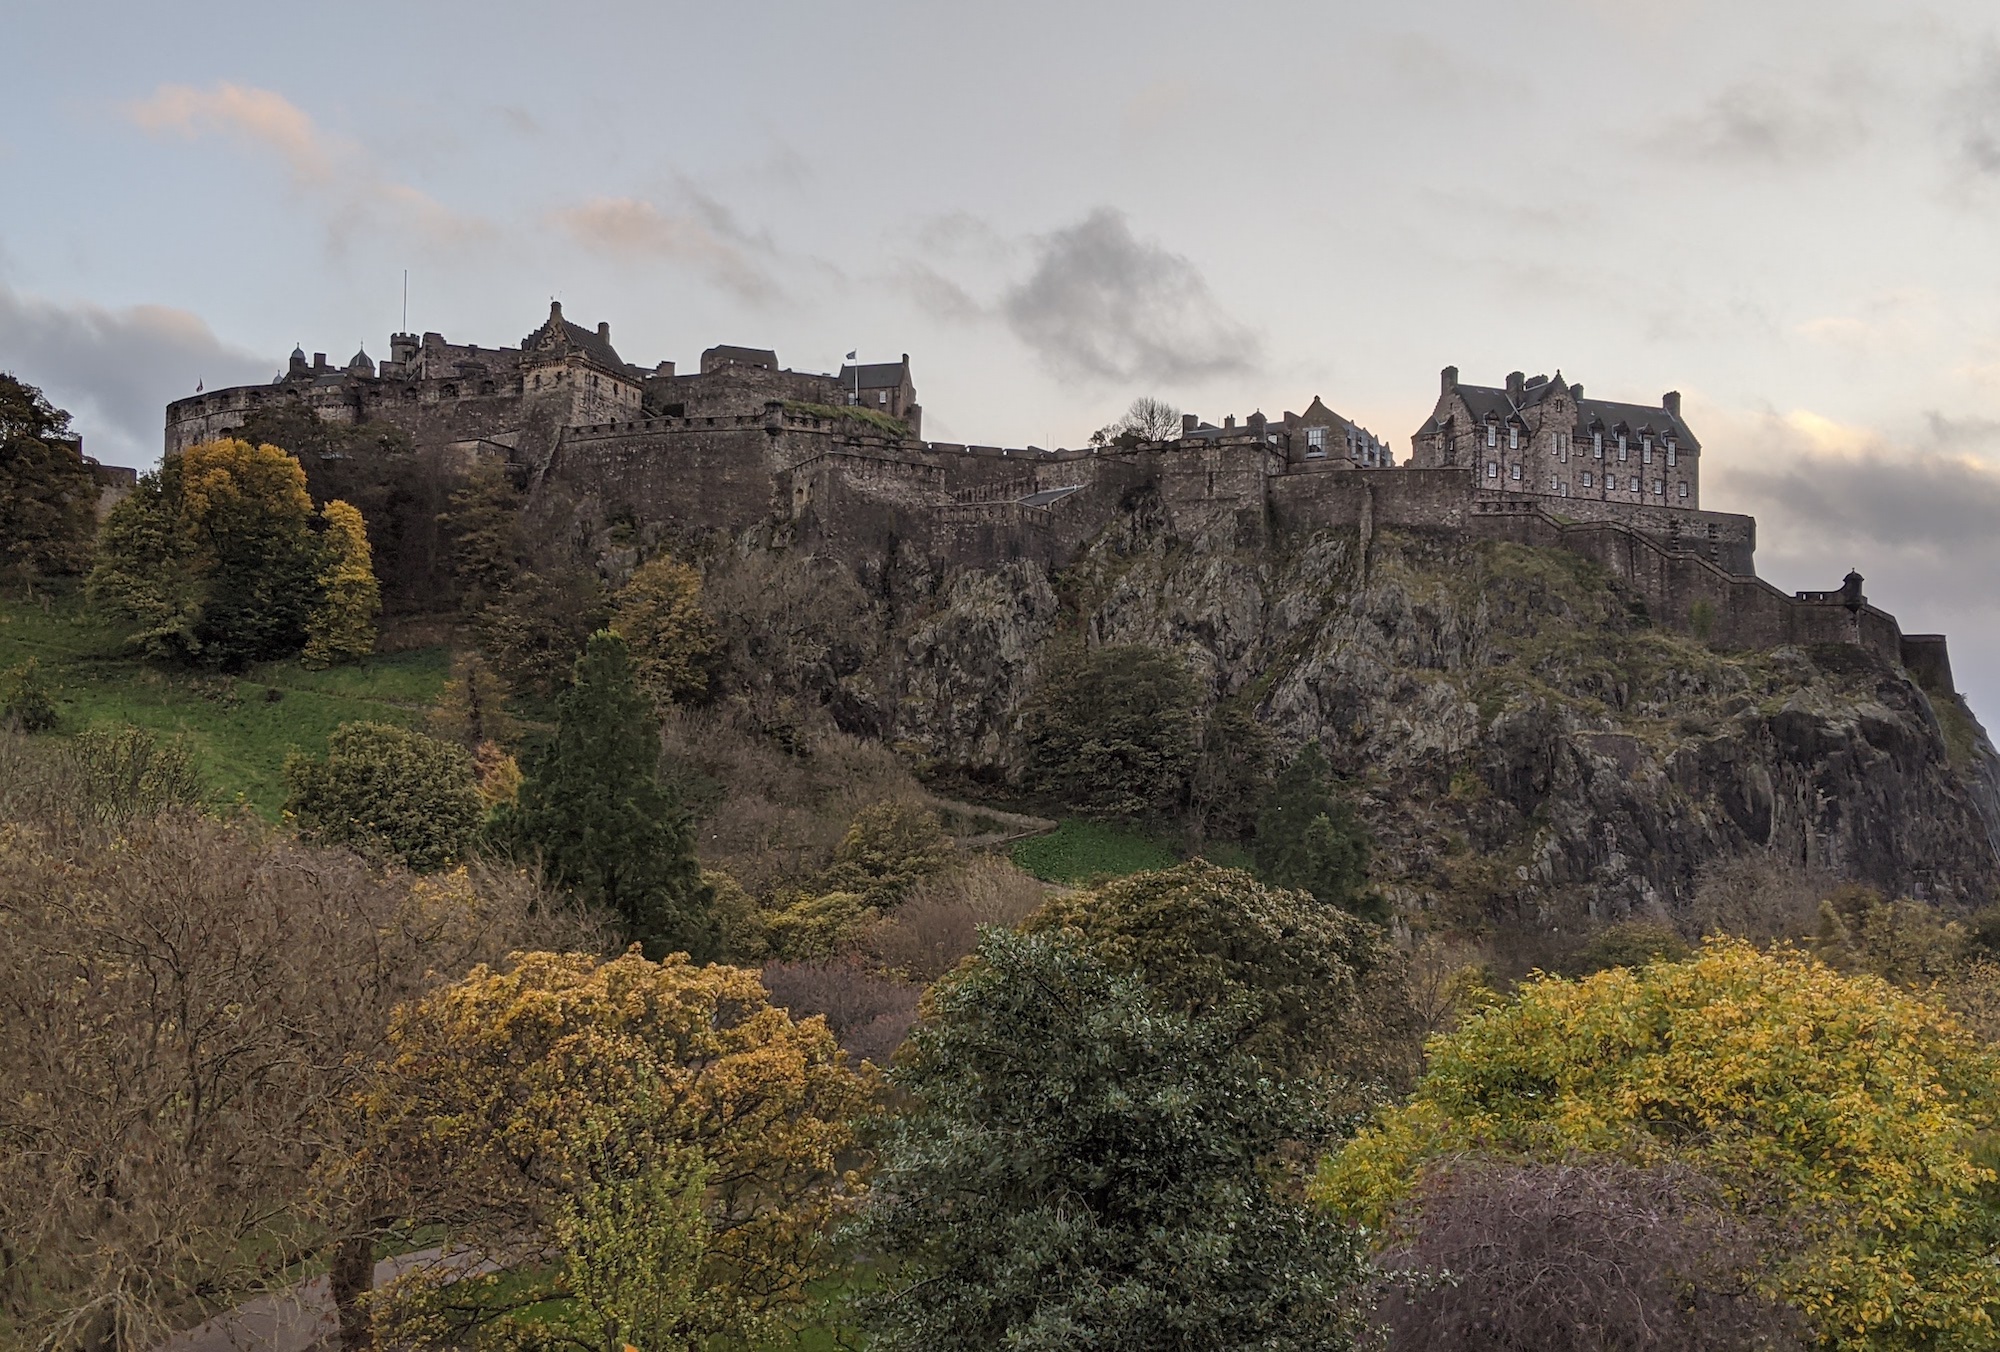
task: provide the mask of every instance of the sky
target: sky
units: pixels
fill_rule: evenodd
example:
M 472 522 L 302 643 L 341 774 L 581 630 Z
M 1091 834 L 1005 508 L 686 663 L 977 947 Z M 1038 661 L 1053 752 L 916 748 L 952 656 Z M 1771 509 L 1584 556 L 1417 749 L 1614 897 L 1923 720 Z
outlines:
M 0 363 L 74 413 L 89 451 L 111 464 L 156 462 L 166 401 L 196 389 L 272 378 L 291 348 L 382 357 L 408 294 L 408 326 L 486 345 L 520 342 L 558 298 L 574 321 L 606 322 L 627 361 L 693 363 L 717 342 L 772 347 L 796 370 L 911 355 L 928 436 L 987 444 L 1076 445 L 1142 394 L 1210 417 L 1303 409 L 1315 395 L 1407 451 L 1448 363 L 1470 384 L 1558 370 L 1596 396 L 1652 403 L 1674 388 L 1703 447 L 1703 505 L 1759 517 L 1759 573 L 1785 590 L 1834 587 L 1851 566 L 1907 632 L 1947 631 L 1959 684 L 1989 723 L 2000 711 L 2000 19 L 1992 4 L 1657 0 L 1212 3 L 682 3 L 161 4 L 10 0 L 0 95 Z

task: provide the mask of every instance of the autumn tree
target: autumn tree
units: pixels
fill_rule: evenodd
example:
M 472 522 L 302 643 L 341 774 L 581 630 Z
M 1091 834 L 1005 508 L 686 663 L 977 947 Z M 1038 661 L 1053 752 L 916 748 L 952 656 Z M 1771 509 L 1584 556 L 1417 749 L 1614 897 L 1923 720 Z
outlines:
M 515 693 L 543 705 L 555 699 L 569 679 L 591 635 L 607 624 L 611 613 L 609 595 L 596 574 L 579 570 L 522 572 L 511 579 L 497 597 L 475 614 L 471 625 L 482 655 Z
M 1196 758 L 1197 690 L 1185 662 L 1177 655 L 1141 646 L 1111 646 L 1066 654 L 1053 664 L 1023 706 L 1021 723 L 1027 782 L 1042 796 L 1092 817 L 1133 818 L 1159 815 L 1179 805 Z
M 1187 1011 L 1154 991 L 1136 973 L 1116 974 L 1072 932 L 1016 935 L 989 930 L 974 960 L 940 981 L 890 1078 L 912 1105 L 886 1127 L 877 1175 L 855 1237 L 876 1260 L 885 1288 L 865 1302 L 881 1348 L 976 1352 L 996 1347 L 1129 1349 L 1246 1347 L 1312 1350 L 1351 1347 L 1363 1267 L 1351 1232 L 1285 1190 L 1280 1159 L 1293 1142 L 1325 1142 L 1335 1129 L 1324 1100 L 1307 1082 L 1278 1078 L 1242 1042 L 1249 1026 L 1231 1006 Z
M 191 788 L 161 758 L 161 743 L 125 738 L 70 759 L 70 749 L 0 740 L 0 943 L 9 967 L 0 989 L 0 1269 L 0 1345 L 123 1352 L 159 1346 L 167 1333 L 291 1281 L 297 1266 L 337 1246 L 345 1217 L 314 1205 L 316 1171 L 342 1146 L 353 1097 L 397 1003 L 520 945 L 587 945 L 593 940 L 511 878 L 456 874 L 424 879 L 376 870 L 350 853 L 313 851 L 265 829 L 154 809 Z
M 602 1333 L 649 1319 L 644 1348 L 702 1347 L 721 1335 L 754 1346 L 805 1303 L 808 1285 L 831 1270 L 828 1225 L 852 1186 L 844 1161 L 869 1090 L 846 1065 L 822 1020 L 794 1021 L 770 1004 L 754 973 L 725 966 L 696 967 L 680 955 L 655 964 L 632 952 L 608 963 L 575 954 L 519 953 L 504 970 L 482 970 L 399 1011 L 367 1105 L 368 1144 L 351 1163 L 352 1179 L 381 1185 L 380 1215 L 445 1229 L 447 1250 L 508 1269 L 500 1278 L 467 1276 L 467 1261 L 428 1270 L 377 1298 L 378 1324 L 390 1346 L 509 1346 L 520 1330 L 511 1313 L 533 1304 L 564 1327 L 589 1329 L 586 1346 L 605 1346 Z M 561 1262 L 530 1261 L 555 1251 Z
M 834 859 L 821 880 L 826 889 L 856 892 L 871 906 L 894 906 L 916 883 L 957 863 L 957 852 L 934 812 L 918 803 L 890 800 L 865 807 L 857 813 L 835 851 Z
M 2000 1217 L 1982 1136 L 1995 1125 L 1993 1061 L 1949 1015 L 1873 977 L 1841 975 L 1806 955 L 1718 939 L 1687 961 L 1615 968 L 1579 981 L 1545 977 L 1437 1040 L 1413 1099 L 1387 1110 L 1323 1167 L 1317 1193 L 1340 1213 L 1377 1225 L 1408 1215 L 1431 1172 L 1474 1148 L 1521 1160 L 1601 1153 L 1643 1168 L 1679 1164 L 1714 1179 L 1736 1214 L 1793 1228 L 1806 1242 L 1798 1256 L 1777 1266 L 1771 1284 L 1831 1349 L 1990 1347 L 2000 1303 L 2000 1272 L 1986 1258 L 2000 1239 Z
M 474 615 L 501 596 L 522 570 L 525 558 L 519 523 L 523 497 L 503 466 L 482 462 L 452 494 L 447 508 L 437 517 L 449 543 L 452 568 L 462 607 L 468 615 Z
M 429 872 L 464 859 L 477 838 L 485 813 L 471 758 L 460 747 L 397 726 L 372 722 L 351 722 L 334 730 L 324 756 L 294 753 L 285 761 L 286 811 L 305 838 L 316 843 L 346 845 Z
M 303 657 L 309 666 L 329 666 L 338 661 L 357 660 L 373 653 L 376 636 L 375 620 L 381 609 L 380 589 L 373 570 L 371 550 L 362 516 L 351 504 L 337 500 L 328 503 L 321 513 L 325 528 L 321 539 L 322 560 L 317 578 L 319 598 L 308 619 Z
M 616 595 L 610 627 L 628 642 L 639 689 L 659 705 L 700 701 L 709 692 L 711 675 L 719 644 L 714 623 L 702 604 L 700 575 L 690 566 L 662 556 L 640 566 Z
M 526 757 L 518 799 L 498 816 L 495 837 L 524 858 L 538 860 L 550 881 L 618 917 L 628 938 L 658 953 L 678 949 L 706 957 L 717 943 L 707 890 L 694 855 L 692 825 L 685 809 L 660 786 L 657 774 L 660 742 L 653 705 L 638 692 L 625 642 L 614 633 L 601 632 L 591 638 L 570 688 L 559 698 L 554 738 Z
M 1265 794 L 1256 819 L 1253 851 L 1259 876 L 1272 885 L 1306 891 L 1324 903 L 1385 920 L 1383 901 L 1366 889 L 1370 839 L 1343 794 L 1318 745 L 1308 744 L 1278 775 Z
M 70 432 L 70 414 L 52 406 L 39 389 L 0 372 L 0 568 L 26 568 L 37 574 L 76 574 L 87 568 L 96 522 L 98 487 L 92 470 Z
M 308 621 L 320 598 L 321 546 L 312 528 L 312 508 L 299 462 L 276 447 L 223 438 L 166 457 L 160 470 L 142 477 L 136 490 L 114 508 L 99 539 L 99 560 L 90 577 L 90 594 L 100 609 L 134 627 L 133 642 L 151 656 L 236 668 L 248 662 L 293 655 L 306 643 Z

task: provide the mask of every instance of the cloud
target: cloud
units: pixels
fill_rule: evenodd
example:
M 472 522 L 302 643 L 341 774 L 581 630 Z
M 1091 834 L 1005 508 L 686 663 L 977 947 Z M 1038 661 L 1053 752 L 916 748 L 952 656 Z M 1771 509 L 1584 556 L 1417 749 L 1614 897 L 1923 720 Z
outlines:
M 0 367 L 45 391 L 52 402 L 71 411 L 88 453 L 108 463 L 142 466 L 156 461 L 162 449 L 165 403 L 193 392 L 198 380 L 212 388 L 271 379 L 273 363 L 226 346 L 196 314 L 160 305 L 110 309 L 89 305 L 67 306 L 22 295 L 0 283 Z
M 1121 212 L 1101 208 L 1077 224 L 1038 238 L 1035 263 L 1027 277 L 1004 292 L 999 309 L 1010 327 L 1060 378 L 1077 379 L 1179 381 L 1246 370 L 1259 354 L 1255 336 L 1225 312 L 1212 295 L 1199 269 L 1188 259 L 1135 237 Z
M 668 212 L 648 201 L 626 197 L 601 197 L 552 213 L 552 221 L 586 247 L 620 260 L 666 259 L 689 266 L 743 299 L 760 303 L 773 299 L 779 291 L 767 265 L 774 250 L 767 237 L 748 233 L 722 204 L 692 189 L 683 188 L 684 205 Z
M 1979 173 L 2000 176 L 2000 46 L 1989 45 L 1977 59 L 1973 68 L 1954 90 L 1949 100 L 1950 121 L 1960 157 Z
M 1855 148 L 1868 138 L 1868 127 L 1860 108 L 1866 93 L 1865 83 L 1850 73 L 1816 79 L 1801 88 L 1788 88 L 1773 78 L 1741 83 L 1720 91 L 1693 112 L 1669 121 L 1651 137 L 1655 148 L 1677 158 L 1755 165 L 1780 165 L 1823 160 Z
M 274 91 L 224 82 L 207 89 L 172 84 L 160 86 L 151 97 L 126 105 L 126 114 L 134 124 L 152 136 L 174 135 L 189 140 L 218 134 L 255 149 L 275 153 L 290 172 L 295 187 L 325 206 L 330 243 L 338 249 L 357 226 L 378 221 L 412 227 L 437 243 L 461 244 L 488 233 L 484 223 L 453 212 L 420 190 L 392 179 L 353 143 L 323 133 L 306 113 Z

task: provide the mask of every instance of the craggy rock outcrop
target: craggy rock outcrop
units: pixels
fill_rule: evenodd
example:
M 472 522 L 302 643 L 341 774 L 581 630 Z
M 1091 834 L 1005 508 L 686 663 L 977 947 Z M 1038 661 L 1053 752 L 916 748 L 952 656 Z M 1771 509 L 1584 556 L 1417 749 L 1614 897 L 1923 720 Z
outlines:
M 1855 647 L 1827 646 L 1732 654 L 1651 626 L 1642 605 L 1594 565 L 1564 552 L 1414 535 L 1323 532 L 1284 550 L 1241 551 L 1167 538 L 1136 516 L 1055 578 L 1030 565 L 902 579 L 894 639 L 893 739 L 930 768 L 990 779 L 1013 771 L 1013 714 L 1057 643 L 1142 643 L 1181 651 L 1205 678 L 1211 700 L 1242 699 L 1288 748 L 1316 739 L 1351 782 L 1378 839 L 1378 879 L 1406 909 L 1552 925 L 1684 910 L 1705 865 L 1758 854 L 1905 894 L 1974 906 L 2000 897 L 2000 760 L 1960 699 L 1920 688 L 1906 672 Z

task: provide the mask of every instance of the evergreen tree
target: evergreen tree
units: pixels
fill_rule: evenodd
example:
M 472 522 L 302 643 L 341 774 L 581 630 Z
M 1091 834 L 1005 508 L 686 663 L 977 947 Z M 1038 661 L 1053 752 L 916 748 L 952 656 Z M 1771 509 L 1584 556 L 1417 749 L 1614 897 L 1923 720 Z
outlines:
M 316 843 L 349 845 L 366 852 L 392 857 L 419 871 L 441 869 L 463 858 L 478 835 L 484 811 L 470 756 L 458 746 L 399 727 L 371 722 L 343 723 L 329 738 L 327 754 L 321 758 L 294 752 L 283 765 L 288 792 L 285 808 L 304 837 Z
M 0 566 L 23 566 L 41 574 L 74 574 L 85 569 L 96 524 L 97 483 L 71 435 L 69 413 L 52 407 L 39 389 L 0 372 Z
M 1259 877 L 1272 886 L 1307 891 L 1323 903 L 1379 919 L 1384 918 L 1381 898 L 1366 888 L 1370 848 L 1368 834 L 1340 792 L 1331 769 L 1317 746 L 1309 744 L 1275 779 L 1258 814 L 1253 852 Z
M 1198 693 L 1186 663 L 1178 655 L 1129 644 L 1071 654 L 1055 664 L 1022 709 L 1022 726 L 1029 782 L 1052 801 L 1093 817 L 1141 818 L 1169 811 L 1180 802 L 1196 759 Z
M 658 727 L 651 702 L 638 691 L 626 643 L 614 633 L 603 630 L 591 637 L 575 668 L 573 685 L 559 697 L 557 729 L 551 742 L 529 757 L 517 801 L 498 815 L 495 835 L 518 853 L 538 858 L 551 881 L 619 916 L 629 938 L 655 954 L 681 949 L 700 959 L 711 955 L 717 943 L 708 887 L 701 879 L 689 816 L 657 780 Z
M 317 579 L 321 596 L 307 624 L 308 637 L 303 656 L 308 665 L 326 666 L 342 660 L 357 660 L 373 653 L 376 636 L 375 618 L 381 608 L 380 590 L 372 566 L 372 554 L 361 512 L 345 501 L 330 501 L 321 512 L 326 527 L 322 539 L 323 562 Z
M 1353 1346 L 1364 1268 L 1353 1232 L 1305 1203 L 1283 1180 L 1286 1149 L 1333 1135 L 1325 1103 L 1308 1082 L 1277 1077 L 1241 1044 L 1248 1029 L 1234 1008 L 1177 1009 L 1135 974 L 1115 975 L 1074 932 L 1023 935 L 990 930 L 972 960 L 932 989 L 926 1015 L 890 1078 L 913 1104 L 890 1123 L 857 1238 L 882 1259 L 886 1290 L 864 1303 L 888 1352 L 981 1352 L 993 1348 L 1146 1352 L 1167 1348 L 1333 1352 Z

